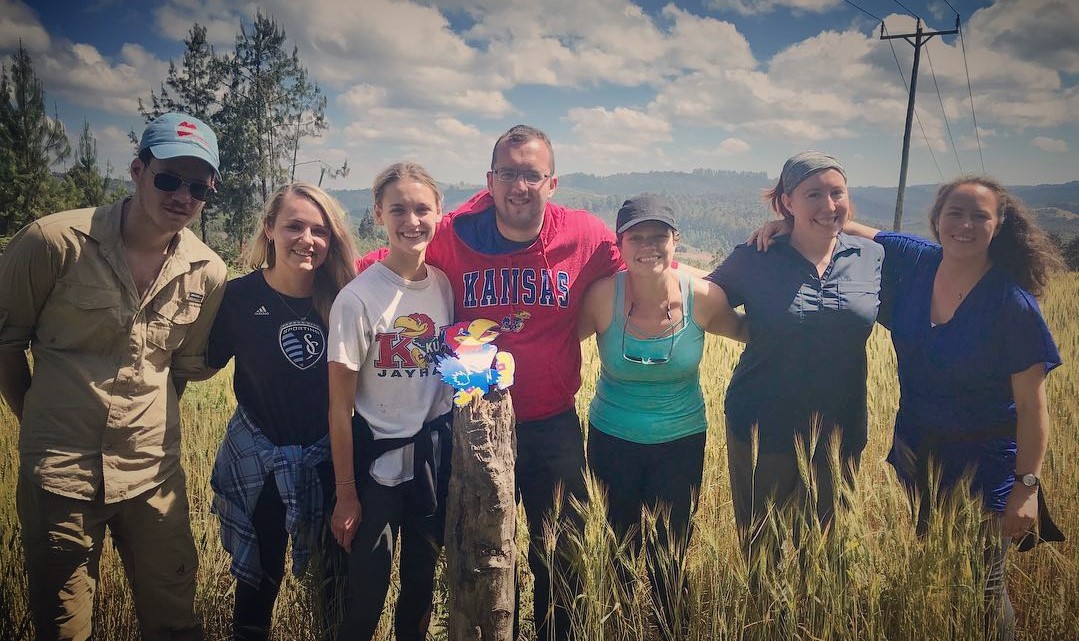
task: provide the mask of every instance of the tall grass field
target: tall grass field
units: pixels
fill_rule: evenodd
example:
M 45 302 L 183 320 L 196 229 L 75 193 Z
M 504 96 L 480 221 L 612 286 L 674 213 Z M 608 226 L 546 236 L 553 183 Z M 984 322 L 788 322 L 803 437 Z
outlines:
M 849 504 L 825 536 L 813 528 L 802 528 L 797 551 L 791 545 L 791 522 L 779 518 L 770 526 L 781 547 L 776 562 L 763 570 L 744 559 L 736 536 L 727 474 L 722 397 L 741 347 L 710 336 L 701 370 L 710 424 L 705 473 L 691 546 L 681 567 L 687 587 L 677 605 L 687 623 L 680 637 L 697 640 L 984 640 L 981 551 L 977 544 L 981 514 L 970 501 L 958 500 L 941 509 L 927 539 L 916 538 L 907 500 L 885 460 L 898 396 L 894 354 L 886 332 L 878 326 L 869 344 L 870 439 Z M 1052 435 L 1043 475 L 1050 506 L 1068 541 L 1008 555 L 1007 585 L 1016 610 L 1017 638 L 1024 641 L 1079 641 L 1079 275 L 1058 276 L 1041 304 L 1066 363 L 1048 377 L 1048 396 Z M 210 513 L 210 468 L 234 403 L 228 370 L 209 381 L 189 386 L 183 400 L 183 461 L 187 473 L 193 531 L 201 560 L 196 604 L 209 640 L 231 638 L 232 580 L 228 572 L 229 558 L 220 545 L 216 519 Z M 652 612 L 643 560 L 636 563 L 638 580 L 628 591 L 620 586 L 614 567 L 627 560 L 628 548 L 604 527 L 602 492 L 596 488 L 595 499 L 583 508 L 587 517 L 584 532 L 549 532 L 571 538 L 584 589 L 573 600 L 577 638 L 584 640 L 659 639 L 663 632 Z M 15 505 L 18 426 L 6 408 L 0 410 L 0 640 L 34 639 L 26 602 L 26 585 Z M 138 640 L 133 604 L 117 553 L 107 544 L 102 557 L 94 638 L 101 640 Z M 310 579 L 287 578 L 275 612 L 274 639 L 320 638 L 320 604 L 311 596 Z M 584 418 L 599 367 L 592 341 L 585 347 L 585 381 L 577 400 Z M 445 585 L 440 583 L 431 637 L 445 638 Z M 379 632 L 379 639 L 392 639 L 388 613 Z M 525 620 L 531 616 L 528 594 L 522 600 Z M 526 622 L 521 633 L 531 637 L 533 629 Z

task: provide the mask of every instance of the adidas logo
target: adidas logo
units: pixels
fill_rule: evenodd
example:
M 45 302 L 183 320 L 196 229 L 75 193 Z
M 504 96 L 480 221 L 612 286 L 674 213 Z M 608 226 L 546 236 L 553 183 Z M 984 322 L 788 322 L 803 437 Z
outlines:
M 254 312 L 254 316 L 268 316 L 270 315 L 268 311 L 265 306 L 261 306 Z

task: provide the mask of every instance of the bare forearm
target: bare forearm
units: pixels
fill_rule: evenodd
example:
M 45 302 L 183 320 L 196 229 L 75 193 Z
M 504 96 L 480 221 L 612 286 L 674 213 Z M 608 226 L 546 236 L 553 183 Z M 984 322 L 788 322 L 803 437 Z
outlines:
M 848 220 L 843 226 L 842 231 L 849 235 L 861 237 L 866 239 L 873 240 L 874 238 L 881 230 L 867 225 L 862 224 L 852 220 Z
M 1020 410 L 1017 425 L 1016 473 L 1021 475 L 1030 473 L 1040 477 L 1048 442 L 1049 434 L 1049 416 L 1044 404 L 1039 408 L 1031 408 L 1024 417 L 1024 412 Z
M 339 363 L 331 362 L 329 366 L 329 433 L 335 481 L 338 487 L 338 496 L 355 496 L 355 487 L 353 483 L 355 478 L 352 430 L 352 418 L 358 374 Z
M 1023 372 L 1013 375 L 1012 382 L 1017 414 L 1017 434 L 1016 473 L 1021 474 L 1031 474 L 1040 475 L 1048 442 L 1050 426 L 1045 389 L 1045 374 L 1043 365 L 1039 363 Z
M 21 421 L 25 396 L 31 385 L 31 374 L 25 351 L 5 350 L 0 352 L 0 394 L 17 419 Z

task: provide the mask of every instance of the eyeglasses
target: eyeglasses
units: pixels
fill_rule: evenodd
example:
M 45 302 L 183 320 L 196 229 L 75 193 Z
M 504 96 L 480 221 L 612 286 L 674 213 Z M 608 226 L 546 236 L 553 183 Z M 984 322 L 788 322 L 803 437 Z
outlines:
M 631 355 L 626 352 L 626 338 L 628 323 L 632 310 L 632 304 L 630 310 L 625 316 L 623 326 L 621 351 L 624 359 L 635 364 L 646 365 L 657 365 L 664 364 L 670 361 L 672 356 L 676 331 L 676 327 L 672 326 L 668 328 L 669 340 L 667 343 L 666 355 L 662 356 L 651 356 Z
M 147 169 L 153 174 L 154 178 L 153 183 L 155 188 L 161 191 L 170 193 L 179 190 L 182 186 L 186 184 L 191 195 L 195 200 L 206 202 L 210 200 L 216 192 L 213 186 L 203 182 L 192 182 L 170 173 L 166 172 L 155 172 L 151 167 Z
M 533 170 L 522 170 L 506 168 L 500 169 L 492 169 L 492 173 L 499 182 L 510 184 L 516 183 L 519 179 L 523 178 L 526 184 L 532 187 L 538 186 L 550 177 L 550 175 Z

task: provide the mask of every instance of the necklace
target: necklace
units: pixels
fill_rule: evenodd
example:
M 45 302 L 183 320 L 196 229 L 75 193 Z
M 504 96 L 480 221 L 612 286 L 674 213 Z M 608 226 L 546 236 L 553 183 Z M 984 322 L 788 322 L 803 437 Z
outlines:
M 270 289 L 273 291 L 283 305 L 299 320 L 306 321 L 308 316 L 314 308 L 313 302 L 302 316 L 291 306 L 279 292 L 271 287 Z
M 642 332 L 640 326 L 630 320 L 634 309 L 635 301 L 630 301 L 629 309 L 626 314 L 626 321 L 640 336 L 640 338 L 649 339 L 663 338 L 669 334 L 673 333 L 674 327 L 672 320 L 671 308 L 669 298 L 665 303 L 665 314 L 668 325 L 657 334 L 650 335 L 646 332 Z
M 299 314 L 269 282 L 269 280 L 266 276 L 266 272 L 264 272 L 263 277 L 267 286 L 277 297 L 282 304 L 287 309 L 298 319 L 302 321 L 307 321 L 307 318 L 314 309 L 314 303 L 312 301 L 307 311 L 303 315 Z

